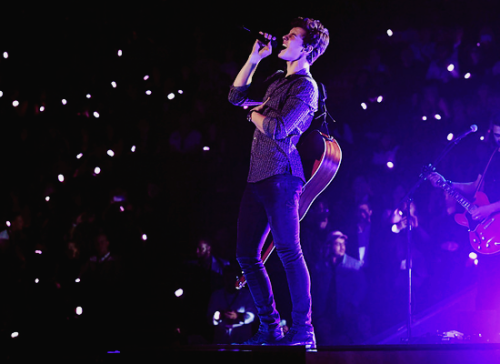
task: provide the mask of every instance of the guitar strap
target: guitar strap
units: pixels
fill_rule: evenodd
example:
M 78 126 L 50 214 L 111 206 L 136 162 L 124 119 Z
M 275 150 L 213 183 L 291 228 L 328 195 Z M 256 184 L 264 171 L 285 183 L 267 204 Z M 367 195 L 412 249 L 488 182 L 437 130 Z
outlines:
M 491 155 L 487 164 L 482 175 L 481 176 L 480 182 L 478 184 L 475 192 L 474 195 L 480 190 L 484 181 L 485 175 L 487 173 L 488 167 L 489 167 L 494 156 L 499 150 L 499 148 L 494 148 L 492 155 Z

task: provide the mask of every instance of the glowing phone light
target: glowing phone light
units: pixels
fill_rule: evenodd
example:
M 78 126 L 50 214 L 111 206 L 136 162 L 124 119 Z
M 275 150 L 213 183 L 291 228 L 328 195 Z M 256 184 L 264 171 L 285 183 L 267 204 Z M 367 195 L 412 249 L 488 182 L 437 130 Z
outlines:
M 8 227 L 12 226 L 11 225 L 10 221 L 6 221 L 6 226 Z
M 46 196 L 45 199 L 45 201 L 49 202 L 50 200 L 50 196 Z
M 388 161 L 387 164 L 386 164 L 389 169 L 393 169 L 394 167 L 394 163 L 390 161 Z
M 470 73 L 466 73 L 464 76 L 465 79 L 469 79 L 471 76 L 471 74 Z
M 39 284 L 39 280 L 37 277 L 35 280 L 36 285 L 38 282 Z
M 75 281 L 75 283 L 79 283 L 81 281 L 80 278 L 76 278 Z
M 41 255 L 42 253 L 42 251 L 40 250 L 35 250 L 35 254 L 37 254 Z
M 428 120 L 427 119 L 427 116 L 423 116 L 422 119 L 424 121 Z
M 81 159 L 83 157 L 83 153 L 79 153 L 76 157 L 77 159 Z
M 42 105 L 39 109 L 40 112 L 43 112 L 45 109 L 44 105 L 43 107 Z
M 483 136 L 481 136 L 480 139 L 482 141 L 484 141 L 485 137 Z
M 146 241 L 147 239 L 147 235 L 146 234 L 142 234 L 142 236 L 141 237 L 143 241 Z
M 86 94 L 86 98 L 89 99 L 91 98 L 91 94 Z
M 474 263 L 477 267 L 478 263 L 478 259 L 475 259 L 474 262 Z
M 15 107 L 19 106 L 19 102 L 20 101 L 14 100 L 12 104 L 14 107 Z
M 16 338 L 20 335 L 19 334 L 18 332 L 14 332 L 11 334 L 11 338 Z
M 394 233 L 399 233 L 399 228 L 398 230 L 397 224 L 393 224 L 391 228 L 391 231 Z
M 63 105 L 66 105 L 67 104 L 67 100 L 66 99 L 62 99 L 62 101 L 61 101 Z
M 120 206 L 120 211 L 122 212 L 126 211 L 125 210 L 123 206 Z
M 469 258 L 473 260 L 477 259 L 478 255 L 476 254 L 478 253 L 472 252 L 469 254 Z
M 435 114 L 434 117 L 436 120 L 441 120 L 441 116 L 439 114 Z
M 111 83 L 112 87 L 115 88 L 117 87 L 117 85 L 115 81 L 114 81 L 112 82 Z
M 383 100 L 383 96 L 378 96 L 377 101 L 379 103 L 381 103 Z
M 131 152 L 135 152 L 136 151 L 136 147 L 134 144 L 131 148 Z
M 367 104 L 363 102 L 362 104 L 361 102 L 361 106 L 365 111 L 367 108 Z
M 118 50 L 117 54 L 119 58 L 120 57 L 124 54 L 123 53 L 122 50 Z
M 64 182 L 64 175 L 60 174 L 58 176 L 59 183 L 60 181 L 61 183 Z
M 1 90 L 0 92 L 0 97 L 4 96 L 3 95 L 3 92 Z
M 453 133 L 449 133 L 447 136 L 447 140 L 449 141 L 453 140 L 454 136 Z
M 9 57 L 8 52 L 3 52 L 3 57 L 6 59 Z
M 210 149 L 210 147 L 208 146 L 204 146 L 203 149 L 203 151 L 209 151 Z
M 101 170 L 100 167 L 95 167 L 94 172 L 95 176 L 96 175 L 100 174 Z
M 96 110 L 93 114 L 93 115 L 95 118 L 99 118 L 100 116 L 98 112 Z
M 175 94 L 173 93 L 170 93 L 170 95 L 169 93 L 167 97 L 170 101 L 171 100 L 175 98 Z
M 184 93 L 183 90 L 178 90 L 178 93 L 182 95 Z
M 77 306 L 79 307 L 76 307 L 75 311 L 77 315 L 81 315 L 83 312 L 83 310 L 81 306 Z
M 181 297 L 183 294 L 184 293 L 182 288 L 178 288 L 180 289 L 177 289 L 174 293 L 176 297 Z
M 107 151 L 107 155 L 111 157 L 114 157 L 115 154 L 113 150 L 112 151 L 111 149 Z
M 392 30 L 390 29 L 387 30 L 387 34 L 389 37 L 393 37 L 391 36 L 394 34 Z
M 147 90 L 145 93 L 147 94 L 145 95 L 149 95 L 148 96 L 152 94 L 151 90 Z
M 149 79 L 149 75 L 145 75 L 143 79 L 145 81 Z
M 452 72 L 455 68 L 453 64 L 449 64 L 451 65 L 448 65 L 447 70 L 450 72 Z

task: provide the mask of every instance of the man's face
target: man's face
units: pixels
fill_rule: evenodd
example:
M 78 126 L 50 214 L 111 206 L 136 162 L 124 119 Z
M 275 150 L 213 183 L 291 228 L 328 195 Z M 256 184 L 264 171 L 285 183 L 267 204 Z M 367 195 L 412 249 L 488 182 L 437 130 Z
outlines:
M 492 132 L 494 140 L 496 144 L 496 145 L 500 147 L 500 126 L 496 125 L 493 125 Z
M 294 61 L 300 58 L 304 54 L 303 49 L 303 38 L 306 34 L 306 32 L 303 28 L 297 27 L 293 27 L 287 35 L 283 36 L 283 46 L 285 47 L 278 55 L 278 57 L 286 61 Z
M 345 238 L 341 237 L 338 237 L 333 243 L 333 251 L 335 256 L 343 257 L 345 255 L 346 249 Z

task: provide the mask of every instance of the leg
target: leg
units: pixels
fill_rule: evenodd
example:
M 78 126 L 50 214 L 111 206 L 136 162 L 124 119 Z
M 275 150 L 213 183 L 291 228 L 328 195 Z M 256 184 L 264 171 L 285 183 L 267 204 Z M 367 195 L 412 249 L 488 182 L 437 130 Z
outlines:
M 237 259 L 244 273 L 249 288 L 254 300 L 261 323 L 258 331 L 265 332 L 272 332 L 281 331 L 279 326 L 280 318 L 275 306 L 274 296 L 268 275 L 261 258 L 262 249 L 269 232 L 269 226 L 265 210 L 255 190 L 255 184 L 248 184 L 243 195 L 240 207 L 237 230 L 237 247 L 236 251 Z

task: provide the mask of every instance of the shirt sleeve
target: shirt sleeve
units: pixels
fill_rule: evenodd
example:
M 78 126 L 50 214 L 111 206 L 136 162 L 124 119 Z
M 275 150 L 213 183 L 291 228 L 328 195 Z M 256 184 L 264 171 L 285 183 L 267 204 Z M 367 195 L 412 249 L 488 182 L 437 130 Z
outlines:
M 263 125 L 263 129 L 266 135 L 271 138 L 277 140 L 283 139 L 293 133 L 295 129 L 300 129 L 302 134 L 307 126 L 307 122 L 317 110 L 317 100 L 318 94 L 317 89 L 311 80 L 305 78 L 301 78 L 291 87 L 291 91 L 286 98 L 283 108 L 280 110 L 267 110 Z

